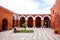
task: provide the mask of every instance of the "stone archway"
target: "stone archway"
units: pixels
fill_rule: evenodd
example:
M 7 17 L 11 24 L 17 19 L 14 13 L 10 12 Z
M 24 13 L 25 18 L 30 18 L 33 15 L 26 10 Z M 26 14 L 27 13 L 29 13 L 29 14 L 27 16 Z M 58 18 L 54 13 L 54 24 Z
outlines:
M 30 17 L 28 19 L 28 27 L 33 27 L 33 19 L 34 18 Z
M 25 19 L 26 18 L 22 17 L 20 19 L 20 27 L 23 27 L 22 24 L 25 23 Z
M 35 24 L 35 25 L 37 28 L 41 27 L 41 18 L 40 17 L 36 17 Z
M 7 30 L 8 22 L 8 20 L 7 19 L 3 19 L 2 22 L 2 30 Z
M 44 17 L 44 26 L 45 28 L 49 28 L 50 26 L 50 21 L 48 17 Z

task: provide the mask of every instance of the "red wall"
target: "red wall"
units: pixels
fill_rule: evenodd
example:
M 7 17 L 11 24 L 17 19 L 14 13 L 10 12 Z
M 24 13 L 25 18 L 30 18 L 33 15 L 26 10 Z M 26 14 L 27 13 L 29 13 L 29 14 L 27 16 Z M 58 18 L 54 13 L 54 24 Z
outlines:
M 58 28 L 58 34 L 60 34 L 60 0 L 56 0 L 55 4 L 51 9 L 51 23 L 52 23 L 51 27 L 54 28 Z
M 12 13 L 6 9 L 0 6 L 0 32 L 2 29 L 2 21 L 4 18 L 8 20 L 8 23 L 6 31 L 7 30 L 12 29 Z

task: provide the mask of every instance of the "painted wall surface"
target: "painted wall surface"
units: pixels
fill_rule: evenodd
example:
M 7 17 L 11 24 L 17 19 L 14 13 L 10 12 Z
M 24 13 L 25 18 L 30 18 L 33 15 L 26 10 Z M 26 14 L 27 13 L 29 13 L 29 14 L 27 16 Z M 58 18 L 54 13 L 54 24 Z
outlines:
M 2 23 L 3 19 L 7 19 L 8 23 L 7 22 L 6 30 L 12 29 L 14 27 L 22 27 L 20 25 L 20 21 L 21 19 L 19 18 L 24 17 L 25 18 L 25 22 L 27 25 L 28 28 L 28 18 L 31 17 L 33 18 L 33 24 L 32 22 L 34 28 L 36 25 L 36 18 L 39 17 L 41 18 L 41 27 L 44 27 L 44 17 L 48 17 L 51 22 L 51 15 L 49 14 L 32 14 L 34 15 L 30 14 L 25 14 L 27 15 L 23 14 L 18 14 L 14 13 L 11 11 L 5 8 L 0 6 L 0 31 L 2 31 Z M 51 24 L 50 22 L 49 24 Z M 13 17 L 14 17 L 14 18 L 13 19 Z M 13 21 L 14 21 L 15 22 L 13 22 Z M 13 24 L 14 23 L 14 26 Z
M 60 0 L 56 0 L 55 4 L 54 5 L 51 9 L 51 20 L 52 26 L 51 24 L 52 28 L 58 28 L 59 32 L 58 30 L 58 34 L 60 34 Z
M 0 6 L 0 32 L 2 29 L 2 23 L 3 19 L 7 19 L 7 23 L 8 21 L 7 25 L 6 30 L 8 30 L 12 28 L 12 16 L 11 12 L 4 8 Z

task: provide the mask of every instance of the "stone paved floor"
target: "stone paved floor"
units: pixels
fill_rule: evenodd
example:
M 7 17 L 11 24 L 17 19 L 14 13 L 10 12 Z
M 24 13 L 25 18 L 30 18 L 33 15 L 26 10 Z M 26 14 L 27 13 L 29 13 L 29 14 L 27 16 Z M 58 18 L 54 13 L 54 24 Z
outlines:
M 6 31 L 0 32 L 0 40 L 60 40 L 60 35 L 55 34 L 53 33 L 53 29 L 47 28 L 42 28 L 44 29 L 40 28 L 26 28 L 29 29 L 33 29 L 34 31 L 34 33 L 13 33 L 13 30 Z M 21 29 L 23 29 L 22 27 Z

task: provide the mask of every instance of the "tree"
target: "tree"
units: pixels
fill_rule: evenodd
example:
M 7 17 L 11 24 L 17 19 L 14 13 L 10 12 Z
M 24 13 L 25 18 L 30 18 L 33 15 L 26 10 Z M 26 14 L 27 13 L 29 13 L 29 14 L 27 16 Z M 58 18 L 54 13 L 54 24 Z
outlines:
M 24 26 L 24 27 L 26 31 L 26 25 L 27 27 L 26 23 L 23 23 L 22 26 Z

